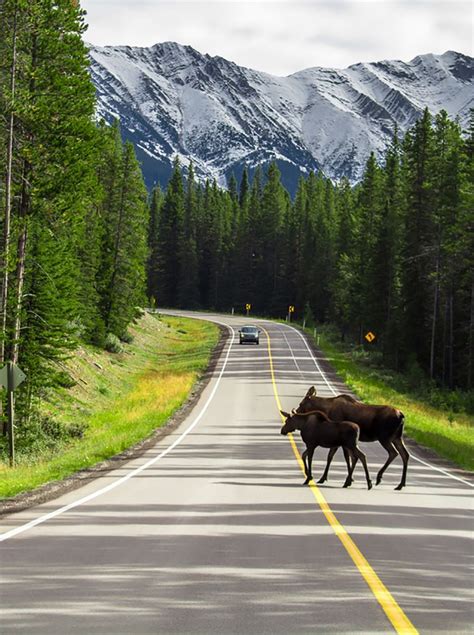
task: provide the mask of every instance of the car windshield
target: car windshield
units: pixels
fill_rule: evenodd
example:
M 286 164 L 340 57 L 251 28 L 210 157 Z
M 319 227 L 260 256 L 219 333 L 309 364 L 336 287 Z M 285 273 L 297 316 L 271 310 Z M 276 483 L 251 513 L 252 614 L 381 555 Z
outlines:
M 241 329 L 243 333 L 252 333 L 252 334 L 256 332 L 257 331 L 256 327 L 244 327 Z

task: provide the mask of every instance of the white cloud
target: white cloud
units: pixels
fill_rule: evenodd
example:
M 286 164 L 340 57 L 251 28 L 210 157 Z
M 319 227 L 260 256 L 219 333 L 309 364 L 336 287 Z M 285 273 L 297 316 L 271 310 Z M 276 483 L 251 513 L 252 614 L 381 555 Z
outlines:
M 88 12 L 89 29 L 85 39 L 95 44 L 122 44 L 145 46 L 168 40 L 190 45 L 203 53 L 222 56 L 239 64 L 278 75 L 285 75 L 310 66 L 344 67 L 352 63 L 385 59 L 410 59 L 418 54 L 430 52 L 440 53 L 450 49 L 473 55 L 473 19 L 471 2 L 454 0 L 279 0 L 206 0 L 134 0 L 83 0 L 81 4 Z

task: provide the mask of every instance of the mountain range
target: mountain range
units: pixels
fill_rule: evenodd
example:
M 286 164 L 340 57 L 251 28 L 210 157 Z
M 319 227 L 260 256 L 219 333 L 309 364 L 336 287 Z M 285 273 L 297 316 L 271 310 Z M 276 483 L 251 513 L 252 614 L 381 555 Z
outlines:
M 451 118 L 458 117 L 462 127 L 467 125 L 470 108 L 474 108 L 474 58 L 450 50 L 442 55 L 427 54 L 418 56 L 408 62 L 396 60 L 354 64 L 345 69 L 313 67 L 282 77 L 242 67 L 221 57 L 202 54 L 191 47 L 165 41 L 148 48 L 124 46 L 90 46 L 91 76 L 97 91 L 97 115 L 109 122 L 119 117 L 123 136 L 134 143 L 148 187 L 158 181 L 165 186 L 170 174 L 173 159 L 177 154 L 185 166 L 192 160 L 199 178 L 215 178 L 223 186 L 232 173 L 239 179 L 245 165 L 252 172 L 257 165 L 278 161 L 284 183 L 293 193 L 300 175 L 312 170 L 322 170 L 326 176 L 336 180 L 344 176 L 354 183 L 361 177 L 365 163 L 372 150 L 380 159 L 391 140 L 396 125 L 402 135 L 419 117 L 426 106 L 434 114 L 445 108 Z

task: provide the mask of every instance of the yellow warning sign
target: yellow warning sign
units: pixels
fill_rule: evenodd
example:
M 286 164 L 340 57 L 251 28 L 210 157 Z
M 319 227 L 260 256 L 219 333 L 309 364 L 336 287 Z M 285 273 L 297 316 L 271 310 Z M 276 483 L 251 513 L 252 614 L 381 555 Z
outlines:
M 370 331 L 365 335 L 365 339 L 370 343 L 376 339 L 376 338 L 375 334 Z
M 293 313 L 295 311 L 295 307 L 292 305 L 290 305 L 289 308 L 289 313 Z
M 251 308 L 251 305 L 252 304 L 248 303 L 246 305 L 246 309 L 248 312 Z

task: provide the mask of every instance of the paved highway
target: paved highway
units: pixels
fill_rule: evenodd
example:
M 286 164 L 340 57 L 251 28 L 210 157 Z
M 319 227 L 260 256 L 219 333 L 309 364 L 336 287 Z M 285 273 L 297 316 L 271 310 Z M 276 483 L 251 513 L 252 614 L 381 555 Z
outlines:
M 238 317 L 205 315 L 228 326 L 229 335 L 211 379 L 187 419 L 142 456 L 53 501 L 0 519 L 0 633 L 13 633 L 123 633 L 188 634 L 415 633 L 473 633 L 473 521 L 472 476 L 424 458 L 420 450 L 413 450 L 421 460 L 410 460 L 407 487 L 400 492 L 393 491 L 401 475 L 401 460 L 397 459 L 388 470 L 382 484 L 368 492 L 360 465 L 356 469 L 354 486 L 341 489 L 346 474 L 340 450 L 337 454 L 326 485 L 306 487 L 294 443 L 301 449 L 299 434 L 292 440 L 280 435 L 279 403 L 286 411 L 297 405 L 309 386 L 316 384 L 319 394 L 329 396 L 346 390 L 308 346 L 302 336 L 290 326 L 261 322 L 261 344 L 239 346 L 236 331 L 242 324 L 259 322 Z M 373 479 L 387 453 L 377 444 L 363 444 Z M 316 450 L 313 473 L 321 474 L 326 452 Z

